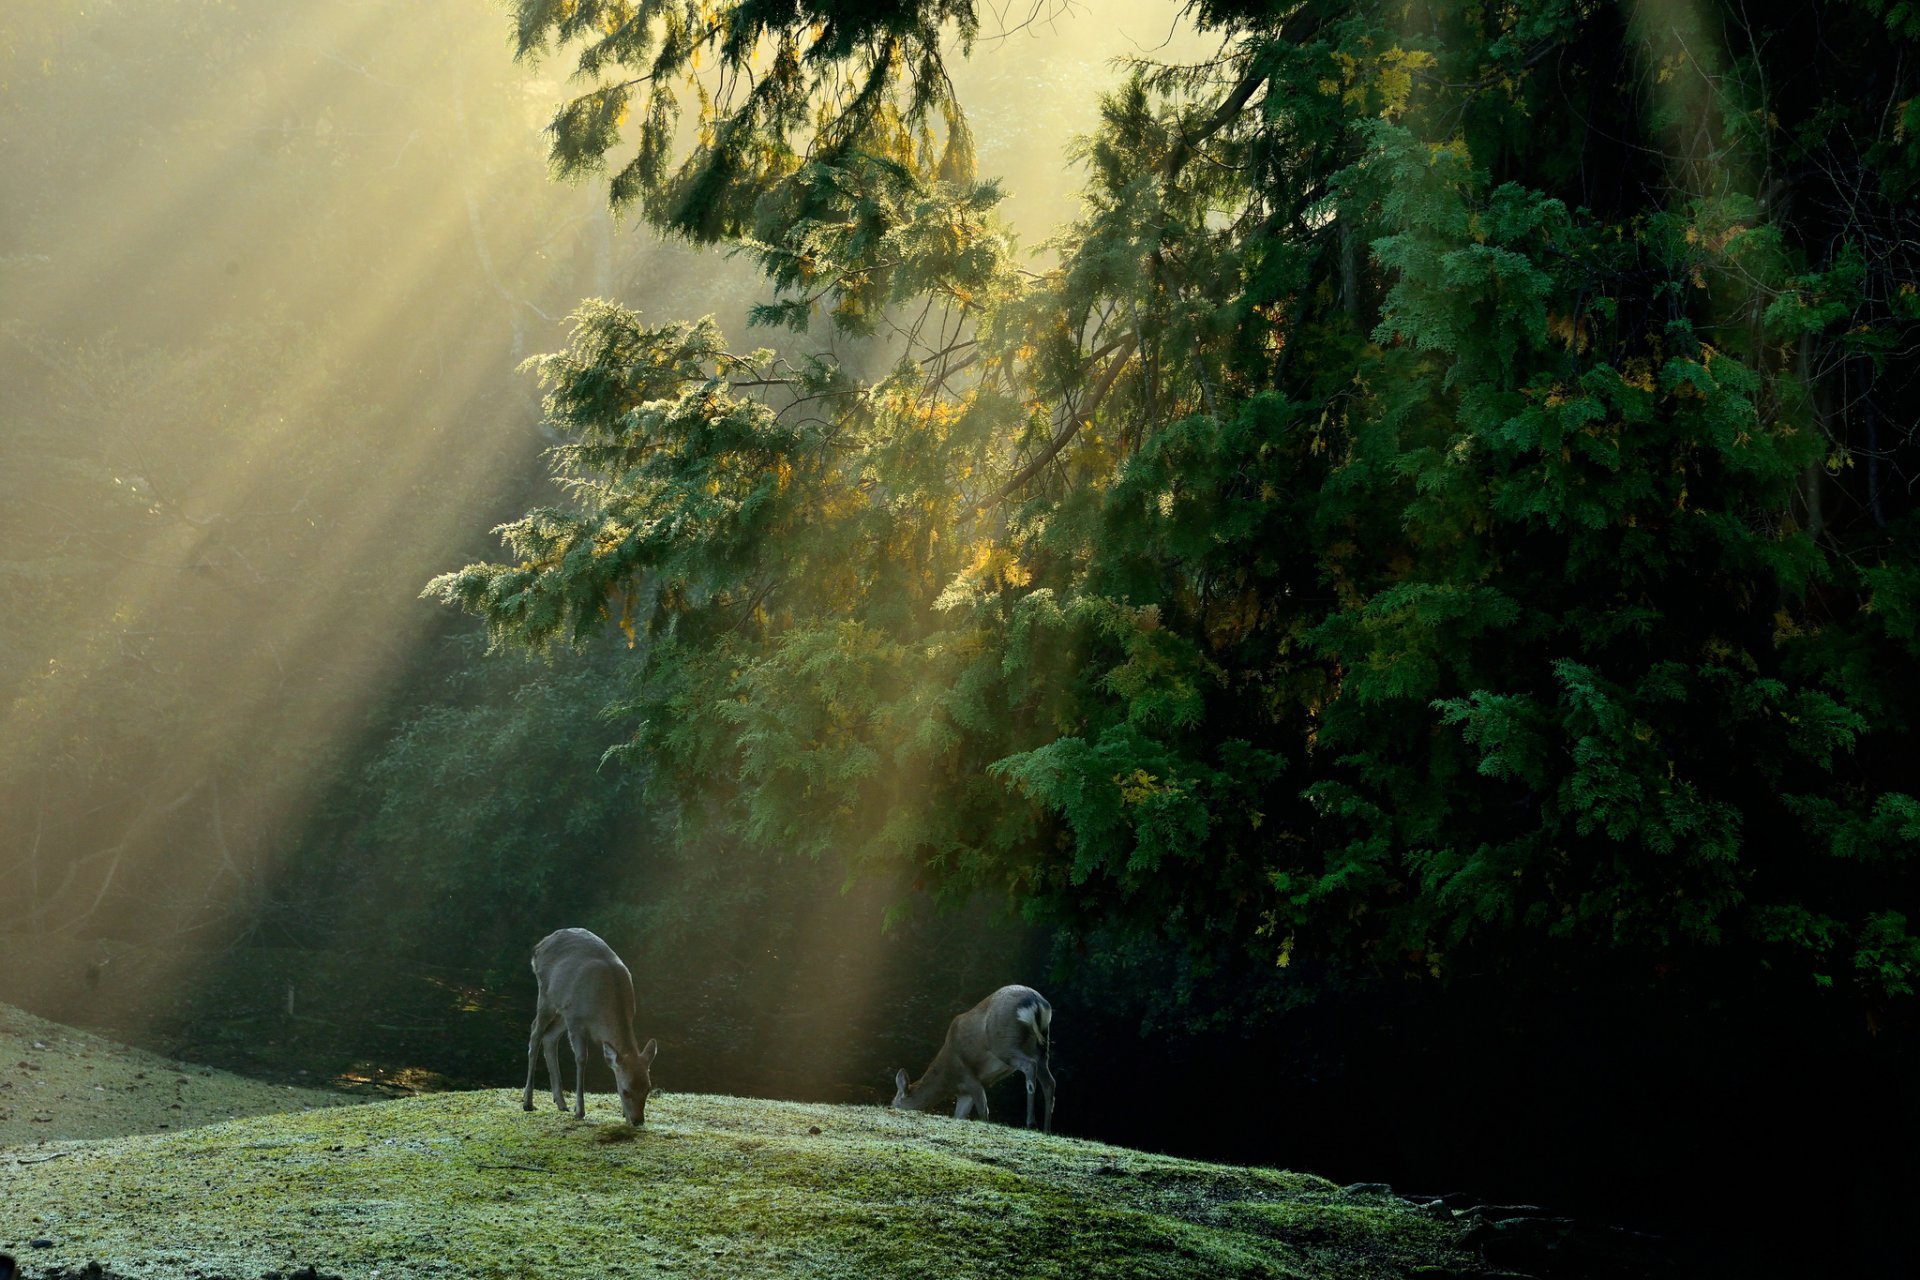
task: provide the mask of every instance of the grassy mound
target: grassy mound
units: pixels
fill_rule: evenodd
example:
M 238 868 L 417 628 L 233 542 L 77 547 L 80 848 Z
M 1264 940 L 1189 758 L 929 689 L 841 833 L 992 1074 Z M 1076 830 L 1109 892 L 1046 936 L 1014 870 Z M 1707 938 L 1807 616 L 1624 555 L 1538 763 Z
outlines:
M 1387 1197 L 1352 1196 L 1316 1177 L 1179 1160 L 1000 1126 L 877 1109 L 662 1093 L 651 1102 L 644 1130 L 625 1126 L 610 1098 L 593 1097 L 585 1125 L 550 1109 L 524 1114 L 517 1091 L 478 1091 L 230 1121 L 184 1132 L 0 1150 L 0 1246 L 21 1255 L 30 1275 L 94 1263 L 139 1280 L 216 1275 L 252 1277 L 309 1266 L 351 1277 L 968 1277 L 1391 1277 L 1465 1262 L 1449 1245 L 1455 1231 Z

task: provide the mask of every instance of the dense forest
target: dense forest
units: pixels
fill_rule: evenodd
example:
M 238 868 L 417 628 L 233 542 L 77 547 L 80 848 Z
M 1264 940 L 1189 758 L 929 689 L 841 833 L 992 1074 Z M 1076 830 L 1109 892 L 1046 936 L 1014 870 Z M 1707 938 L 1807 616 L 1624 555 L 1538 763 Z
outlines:
M 1177 1151 L 1553 1201 L 1792 1267 L 1906 1275 L 1920 1174 L 1920 431 L 1920 16 L 1897 2 L 1355 2 L 980 6 L 968 0 L 526 0 L 417 6 L 35 0 L 0 25 L 0 843 L 0 931 L 85 958 L 136 941 L 248 965 L 264 949 L 378 956 L 520 1004 L 527 946 L 554 924 L 591 924 L 660 985 L 667 1087 L 861 1096 L 996 981 L 1033 981 L 1059 1009 L 1062 1127 Z M 779 1065 L 847 1024 L 879 1041 L 793 1076 Z M 510 1076 L 511 1054 L 436 1065 L 457 1079 Z

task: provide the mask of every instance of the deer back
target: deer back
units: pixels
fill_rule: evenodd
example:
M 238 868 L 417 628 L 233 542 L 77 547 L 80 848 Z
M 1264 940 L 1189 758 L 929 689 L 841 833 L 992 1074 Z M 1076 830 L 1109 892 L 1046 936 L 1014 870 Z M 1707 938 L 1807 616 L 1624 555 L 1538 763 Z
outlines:
M 603 940 L 586 929 L 568 928 L 549 935 L 535 946 L 532 965 L 538 984 L 540 1007 L 560 1015 L 570 1029 L 577 1029 L 622 1053 L 637 1052 L 634 1033 L 635 997 L 631 973 L 617 955 Z
M 895 1107 L 918 1109 L 933 1105 L 965 1088 L 968 1079 L 991 1086 L 1025 1061 L 1045 1061 L 1052 1008 L 1036 990 L 1017 984 L 1000 988 L 951 1021 L 941 1049 L 920 1079 L 909 1084 L 904 1071 L 897 1073 Z

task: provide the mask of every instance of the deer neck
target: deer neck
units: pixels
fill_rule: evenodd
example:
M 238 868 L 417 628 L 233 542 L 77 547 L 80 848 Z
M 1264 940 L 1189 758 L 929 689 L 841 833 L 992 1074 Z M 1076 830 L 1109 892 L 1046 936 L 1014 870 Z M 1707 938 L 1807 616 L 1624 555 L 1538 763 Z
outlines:
M 959 1092 L 963 1075 L 953 1055 L 943 1052 L 928 1068 L 921 1078 L 909 1085 L 905 1102 L 906 1109 L 921 1110 L 940 1105 Z

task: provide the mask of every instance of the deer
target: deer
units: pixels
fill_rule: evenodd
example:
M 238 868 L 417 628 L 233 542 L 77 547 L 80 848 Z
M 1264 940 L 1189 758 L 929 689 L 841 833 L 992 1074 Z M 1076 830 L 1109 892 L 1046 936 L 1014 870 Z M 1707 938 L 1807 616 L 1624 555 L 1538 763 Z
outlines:
M 533 1091 L 537 1059 L 543 1052 L 554 1103 L 564 1113 L 568 1108 L 559 1071 L 559 1042 L 563 1034 L 569 1040 L 575 1064 L 573 1118 L 585 1119 L 585 1062 L 597 1046 L 613 1070 L 624 1116 L 629 1125 L 643 1125 L 646 1100 L 651 1089 L 650 1068 L 659 1047 L 654 1039 L 639 1047 L 634 1033 L 635 997 L 631 972 L 604 940 L 584 928 L 565 928 L 548 935 L 534 947 L 531 964 L 538 986 L 538 1000 L 528 1045 L 528 1069 L 522 1109 L 534 1111 Z
M 1052 1006 L 1037 991 L 1022 985 L 1007 985 L 990 994 L 971 1009 L 952 1018 L 942 1048 L 919 1080 L 910 1084 L 905 1068 L 896 1071 L 893 1108 L 919 1111 L 942 1105 L 949 1098 L 956 1098 L 954 1117 L 988 1119 L 987 1088 L 1017 1070 L 1026 1077 L 1027 1103 L 1026 1128 L 1034 1125 L 1036 1088 L 1043 1100 L 1043 1129 L 1050 1134 L 1056 1084 L 1050 1068 Z

